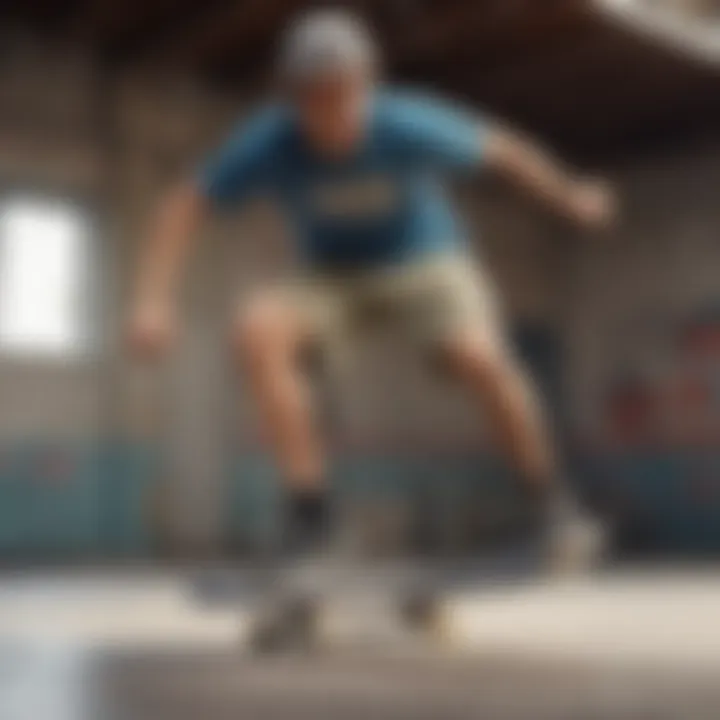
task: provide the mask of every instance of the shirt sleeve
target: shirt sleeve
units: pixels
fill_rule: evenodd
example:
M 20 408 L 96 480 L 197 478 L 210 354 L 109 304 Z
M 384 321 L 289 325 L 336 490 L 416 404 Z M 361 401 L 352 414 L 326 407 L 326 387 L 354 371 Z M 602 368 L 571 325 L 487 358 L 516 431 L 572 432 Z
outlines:
M 482 164 L 485 142 L 488 132 L 488 124 L 481 114 L 470 111 L 458 105 L 430 97 L 407 96 L 397 100 L 394 107 L 395 124 L 406 159 L 412 163 L 433 169 L 446 170 L 472 168 Z
M 240 203 L 251 196 L 268 189 L 271 185 L 277 144 L 280 131 L 281 118 L 276 111 L 267 110 L 239 125 L 224 144 L 206 162 L 200 169 L 197 176 L 198 185 L 202 193 L 214 203 L 221 206 Z

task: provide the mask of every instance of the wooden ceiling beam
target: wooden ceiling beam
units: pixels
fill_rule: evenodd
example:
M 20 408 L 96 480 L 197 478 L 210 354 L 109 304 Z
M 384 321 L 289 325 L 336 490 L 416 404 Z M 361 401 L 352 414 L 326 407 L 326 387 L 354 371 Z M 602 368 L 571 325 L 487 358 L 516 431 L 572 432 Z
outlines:
M 302 0 L 231 0 L 220 5 L 202 20 L 186 28 L 164 41 L 160 50 L 164 56 L 175 59 L 191 59 L 195 62 L 207 67 L 220 63 L 237 53 L 243 54 L 248 52 L 247 48 L 259 49 L 273 41 L 275 33 L 288 15 L 303 6 Z
M 191 37 L 204 23 L 225 13 L 235 11 L 237 7 L 246 4 L 248 0 L 183 0 L 175 0 L 176 6 L 172 12 L 157 15 L 154 19 L 148 19 L 141 28 L 135 30 L 121 43 L 116 43 L 118 52 L 126 58 L 136 61 L 156 60 L 162 63 L 169 61 L 187 60 L 193 65 L 193 57 L 178 50 L 183 48 L 183 38 Z
M 82 40 L 89 40 L 99 44 L 111 43 L 138 27 L 160 10 L 166 10 L 173 6 L 173 0 L 157 0 L 142 2 L 138 0 L 89 0 L 86 4 L 84 11 L 80 14 L 76 21 L 74 31 L 75 36 Z
M 505 67 L 473 71 L 468 63 L 462 63 L 453 71 L 447 68 L 443 77 L 435 77 L 435 84 L 488 108 L 490 112 L 545 136 L 564 150 L 612 143 L 616 139 L 641 136 L 644 129 L 657 135 L 655 127 L 676 126 L 690 120 L 702 98 L 720 96 L 720 79 L 709 73 L 698 72 L 697 68 L 658 48 L 645 45 L 628 36 L 598 31 L 595 35 L 579 35 L 575 44 L 569 42 L 546 52 Z
M 587 14 L 587 0 L 497 0 L 477 2 L 470 6 L 462 0 L 458 0 L 451 7 L 413 28 L 390 44 L 392 51 L 392 66 L 399 71 L 443 61 L 459 49 L 467 46 L 480 51 L 484 49 L 496 52 L 508 47 L 508 52 L 528 41 L 534 42 L 548 34 L 565 33 L 575 28 Z
M 17 22 L 41 31 L 49 29 L 54 30 L 60 29 L 64 30 L 70 23 L 73 17 L 82 11 L 83 0 L 66 0 L 62 2 L 51 3 L 40 0 L 2 0 L 2 13 L 3 25 L 11 24 Z

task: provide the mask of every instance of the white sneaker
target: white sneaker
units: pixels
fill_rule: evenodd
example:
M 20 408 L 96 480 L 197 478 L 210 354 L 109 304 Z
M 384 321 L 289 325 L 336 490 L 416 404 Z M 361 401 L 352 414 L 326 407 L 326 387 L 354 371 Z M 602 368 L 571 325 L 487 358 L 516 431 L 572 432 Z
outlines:
M 550 526 L 547 539 L 546 556 L 548 572 L 553 575 L 571 575 L 587 573 L 597 568 L 605 556 L 609 540 L 607 528 L 600 521 L 581 515 L 573 515 L 556 521 Z

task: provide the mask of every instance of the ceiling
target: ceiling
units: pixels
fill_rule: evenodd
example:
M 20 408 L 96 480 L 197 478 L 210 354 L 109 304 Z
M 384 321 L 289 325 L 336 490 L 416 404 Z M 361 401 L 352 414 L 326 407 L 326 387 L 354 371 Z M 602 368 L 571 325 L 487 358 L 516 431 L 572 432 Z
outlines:
M 570 153 L 590 155 L 637 151 L 658 143 L 690 139 L 720 127 L 720 70 L 685 57 L 595 11 L 590 0 L 356 0 L 344 3 L 361 11 L 372 23 L 387 49 L 391 75 L 415 83 L 425 84 L 472 101 L 531 130 L 542 133 Z M 237 86 L 260 79 L 271 60 L 277 35 L 288 18 L 316 3 L 297 0 L 58 0 L 5 0 L 0 19 L 31 27 L 34 32 L 88 44 L 101 57 L 118 67 L 127 64 L 162 63 L 193 69 L 213 81 Z

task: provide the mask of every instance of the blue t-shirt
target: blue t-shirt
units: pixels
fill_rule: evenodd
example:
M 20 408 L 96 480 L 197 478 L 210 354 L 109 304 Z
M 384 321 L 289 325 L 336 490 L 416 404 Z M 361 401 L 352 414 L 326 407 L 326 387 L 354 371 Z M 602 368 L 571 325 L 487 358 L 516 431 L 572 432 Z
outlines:
M 406 260 L 428 252 L 446 250 L 464 242 L 464 233 L 440 183 L 446 173 L 479 165 L 483 149 L 483 123 L 477 116 L 433 99 L 399 92 L 381 91 L 374 97 L 368 129 L 356 152 L 342 161 L 330 161 L 316 155 L 304 140 L 290 108 L 280 105 L 268 106 L 242 125 L 203 170 L 200 179 L 201 190 L 217 205 L 234 205 L 258 193 L 274 195 L 296 234 L 302 260 L 323 268 L 359 269 Z

